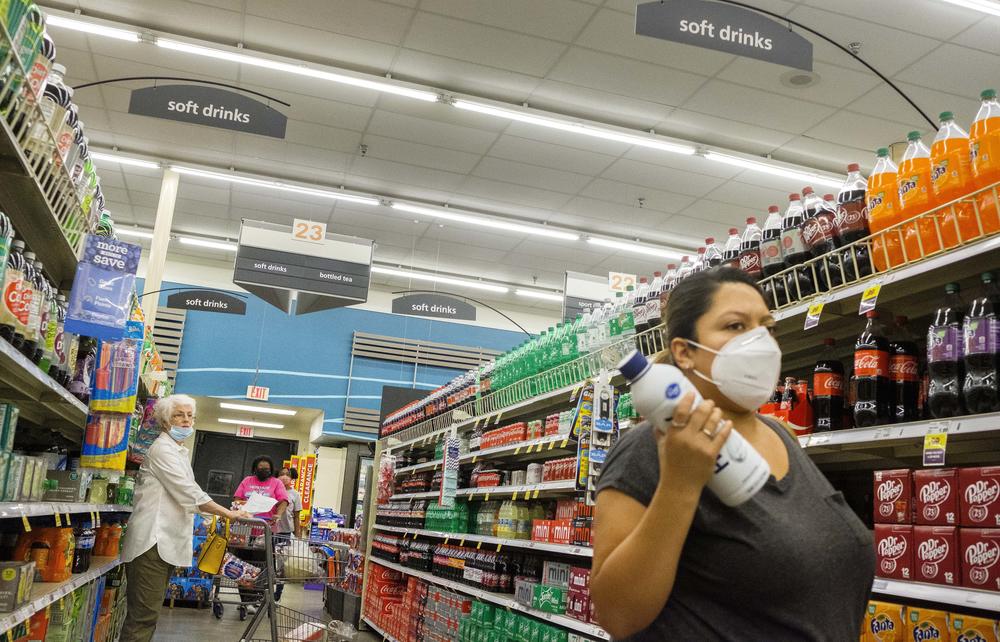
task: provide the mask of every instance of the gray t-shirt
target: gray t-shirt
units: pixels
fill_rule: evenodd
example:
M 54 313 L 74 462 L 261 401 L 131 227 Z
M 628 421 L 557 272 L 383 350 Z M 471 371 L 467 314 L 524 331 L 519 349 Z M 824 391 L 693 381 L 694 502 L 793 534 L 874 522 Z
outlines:
M 295 489 L 287 489 L 288 503 L 286 509 L 278 519 L 276 528 L 276 532 L 281 533 L 293 533 L 295 530 L 295 525 L 298 521 L 300 512 L 302 509 L 302 504 L 300 494 Z
M 676 580 L 667 603 L 651 625 L 631 640 L 776 640 L 857 641 L 876 568 L 872 534 L 784 428 L 765 420 L 781 437 L 789 452 L 789 473 L 779 481 L 772 477 L 752 499 L 735 508 L 725 507 L 709 489 L 704 490 L 680 557 Z M 659 460 L 652 425 L 644 423 L 634 427 L 612 448 L 598 482 L 598 491 L 613 488 L 648 506 L 659 480 Z

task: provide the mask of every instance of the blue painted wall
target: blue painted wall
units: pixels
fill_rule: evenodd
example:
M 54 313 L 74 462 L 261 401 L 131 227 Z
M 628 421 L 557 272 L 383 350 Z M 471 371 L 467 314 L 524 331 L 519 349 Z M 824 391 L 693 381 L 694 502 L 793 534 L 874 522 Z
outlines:
M 299 316 L 290 316 L 249 294 L 246 316 L 188 311 L 176 385 L 177 392 L 220 397 L 243 398 L 259 367 L 260 372 L 256 384 L 270 388 L 270 399 L 277 403 L 319 408 L 325 411 L 324 432 L 341 432 L 349 384 L 351 407 L 379 408 L 382 385 L 411 386 L 432 390 L 459 374 L 459 370 L 425 366 L 415 367 L 409 364 L 361 358 L 356 359 L 349 378 L 351 341 L 354 331 L 500 350 L 506 350 L 524 341 L 523 333 L 350 308 L 341 308 Z M 160 305 L 165 306 L 169 291 L 160 294 Z M 163 288 L 179 287 L 183 284 L 165 282 Z

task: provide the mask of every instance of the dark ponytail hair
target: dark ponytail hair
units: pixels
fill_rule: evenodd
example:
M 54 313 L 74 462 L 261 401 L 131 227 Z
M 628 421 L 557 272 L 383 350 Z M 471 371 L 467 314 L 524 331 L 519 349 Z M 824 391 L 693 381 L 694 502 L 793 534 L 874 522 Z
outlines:
M 741 270 L 730 267 L 721 266 L 692 274 L 683 280 L 670 292 L 667 307 L 667 319 L 666 323 L 667 343 L 676 338 L 699 340 L 695 335 L 695 325 L 711 306 L 717 290 L 725 283 L 739 283 L 752 287 L 763 299 L 763 295 L 756 281 L 749 275 Z

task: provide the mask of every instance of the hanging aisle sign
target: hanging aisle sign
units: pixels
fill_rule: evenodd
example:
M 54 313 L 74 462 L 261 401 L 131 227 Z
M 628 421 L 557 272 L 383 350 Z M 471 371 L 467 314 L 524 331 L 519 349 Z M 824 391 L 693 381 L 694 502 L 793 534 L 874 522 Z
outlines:
M 160 85 L 132 91 L 129 106 L 129 113 L 171 120 L 284 139 L 286 131 L 287 117 L 268 105 L 244 94 L 210 86 L 193 85 Z
M 584 314 L 589 311 L 600 307 L 606 299 L 613 295 L 608 278 L 571 271 L 567 271 L 565 275 L 564 288 L 563 321 L 573 321 L 577 314 Z
M 392 312 L 396 314 L 458 320 L 477 320 L 477 310 L 475 306 L 454 297 L 429 293 L 420 293 L 395 298 L 392 303 Z
M 167 305 L 172 308 L 240 315 L 246 315 L 246 302 L 236 296 L 222 292 L 207 290 L 187 290 L 170 294 L 167 298 Z
M 811 42 L 782 24 L 752 10 L 733 5 L 703 0 L 659 0 L 638 5 L 636 12 L 636 34 L 715 50 L 808 71 L 813 70 L 813 46 Z

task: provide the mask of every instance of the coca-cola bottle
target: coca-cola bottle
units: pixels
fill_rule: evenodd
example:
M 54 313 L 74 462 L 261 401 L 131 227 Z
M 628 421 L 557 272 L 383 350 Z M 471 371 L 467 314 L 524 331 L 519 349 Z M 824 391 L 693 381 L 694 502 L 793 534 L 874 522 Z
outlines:
M 792 412 L 799 402 L 795 387 L 796 381 L 796 377 L 785 377 L 783 387 L 781 400 L 779 406 L 779 418 L 787 422 L 791 421 Z
M 761 229 L 757 226 L 755 217 L 748 217 L 746 220 L 747 224 L 741 240 L 739 259 L 739 268 L 755 279 L 759 280 L 763 274 L 761 264 L 760 247 L 762 235 Z
M 772 395 L 766 403 L 758 410 L 759 414 L 773 416 L 777 416 L 777 410 L 779 409 L 781 400 L 781 393 L 778 387 L 780 385 L 780 381 L 775 387 L 775 389 Z
M 705 239 L 706 242 L 704 258 L 706 268 L 711 268 L 720 265 L 723 261 L 723 255 L 721 251 L 715 243 L 715 239 L 711 237 Z
M 785 384 L 783 380 L 779 379 L 776 388 L 774 397 L 775 401 L 775 409 L 774 416 L 779 419 L 787 421 L 788 417 L 787 413 L 783 408 L 782 403 L 785 398 Z
M 963 398 L 968 412 L 973 414 L 1000 411 L 1000 400 L 997 389 L 1000 366 L 998 362 L 1000 323 L 996 314 L 1000 308 L 1000 297 L 993 273 L 987 272 L 981 275 L 984 291 L 983 296 L 974 299 L 964 322 L 963 333 L 963 345 L 965 376 L 963 387 Z
M 827 337 L 824 341 L 825 348 L 814 366 L 813 375 L 813 411 L 816 433 L 843 429 L 844 403 L 844 368 L 840 360 L 836 358 L 835 347 L 835 340 Z
M 788 422 L 792 427 L 797 436 L 803 436 L 813 433 L 813 423 L 814 419 L 807 381 L 803 379 L 798 379 L 794 386 L 796 402 L 790 412 Z
M 895 322 L 894 332 L 889 344 L 890 358 L 889 371 L 893 397 L 893 421 L 898 423 L 918 420 L 920 418 L 919 401 L 921 382 L 919 370 L 918 347 L 915 336 L 908 329 L 906 316 L 897 316 Z
M 663 283 L 658 296 L 659 312 L 658 318 L 660 326 L 666 324 L 668 306 L 669 294 L 677 282 L 677 268 L 676 264 L 668 264 L 666 273 L 663 278 Z
M 963 413 L 962 401 L 960 387 L 963 380 L 962 330 L 964 313 L 964 307 L 959 296 L 959 286 L 955 283 L 950 283 L 945 286 L 946 297 L 944 302 L 936 311 L 934 320 L 928 330 L 927 347 L 927 368 L 929 376 L 928 395 L 927 401 L 930 414 L 935 418 L 952 417 Z
M 728 237 L 722 253 L 723 264 L 728 267 L 739 268 L 739 259 L 741 243 L 741 239 L 737 228 L 730 228 Z
M 836 249 L 834 226 L 836 215 L 836 209 L 828 209 L 826 202 L 815 193 L 812 187 L 805 187 L 802 192 L 803 210 L 802 238 L 811 255 L 815 258 Z
M 848 175 L 837 197 L 838 208 L 835 223 L 835 230 L 842 246 L 859 240 L 869 235 L 866 192 L 867 188 L 867 179 L 861 175 L 859 164 L 853 163 L 848 165 Z M 849 281 L 857 280 L 872 273 L 868 243 L 863 243 L 841 252 L 846 278 Z
M 760 249 L 762 268 L 762 272 L 765 278 L 762 283 L 766 301 L 769 307 L 775 308 L 780 307 L 789 303 L 783 280 L 766 278 L 778 273 L 786 268 L 781 251 L 781 216 L 778 206 L 774 205 L 768 207 L 768 214 L 762 234 Z
M 890 395 L 888 342 L 878 319 L 878 311 L 869 311 L 866 315 L 868 319 L 866 327 L 856 340 L 854 359 L 854 374 L 856 394 L 854 409 L 854 419 L 856 427 L 866 427 L 890 422 Z

